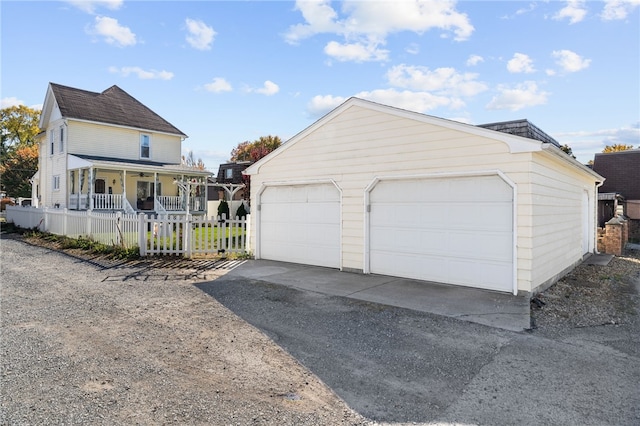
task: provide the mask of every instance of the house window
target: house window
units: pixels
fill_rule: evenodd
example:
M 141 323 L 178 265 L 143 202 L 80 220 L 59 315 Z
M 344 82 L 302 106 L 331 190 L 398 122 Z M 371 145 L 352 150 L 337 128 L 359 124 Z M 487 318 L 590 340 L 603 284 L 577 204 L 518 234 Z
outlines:
M 61 153 L 64 152 L 64 128 L 62 125 L 60 128 L 59 147 L 59 149 Z
M 225 179 L 232 179 L 233 177 L 233 169 L 229 168 L 227 169 L 225 169 Z
M 141 134 L 140 137 L 140 158 L 150 158 L 150 135 L 146 134 Z
M 53 190 L 58 191 L 60 188 L 60 179 L 59 175 L 55 175 L 57 176 L 53 176 Z
M 55 151 L 55 132 L 56 131 L 52 130 L 50 132 L 50 154 L 53 155 Z

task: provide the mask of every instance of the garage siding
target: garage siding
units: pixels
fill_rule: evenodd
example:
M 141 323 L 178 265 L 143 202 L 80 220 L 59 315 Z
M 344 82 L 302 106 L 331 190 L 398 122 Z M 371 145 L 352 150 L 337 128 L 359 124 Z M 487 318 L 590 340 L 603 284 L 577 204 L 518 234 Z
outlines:
M 595 191 L 593 183 L 579 174 L 561 167 L 558 160 L 551 158 L 545 158 L 542 153 L 533 157 L 532 166 L 532 182 L 534 183 L 532 225 L 533 234 L 532 239 L 532 288 L 534 289 L 546 283 L 567 267 L 582 260 L 584 254 L 582 246 L 583 226 L 583 194 L 586 189 L 591 201 L 588 209 L 592 210 Z M 590 225 L 593 229 L 594 224 L 592 220 Z
M 321 179 L 332 179 L 342 190 L 341 243 L 341 264 L 343 269 L 365 271 L 365 189 L 379 176 L 418 175 L 444 173 L 464 173 L 476 171 L 499 170 L 517 186 L 517 283 L 519 290 L 530 291 L 533 283 L 534 251 L 538 240 L 544 242 L 543 231 L 534 231 L 533 227 L 542 222 L 545 215 L 562 215 L 561 204 L 553 204 L 561 194 L 553 192 L 554 187 L 562 188 L 563 183 L 557 185 L 552 181 L 565 179 L 569 175 L 548 173 L 545 168 L 572 169 L 562 161 L 542 167 L 549 162 L 547 157 L 541 158 L 534 173 L 532 160 L 537 142 L 531 141 L 531 150 L 517 150 L 512 153 L 508 144 L 500 140 L 501 136 L 488 137 L 446 126 L 446 120 L 415 118 L 414 114 L 388 108 L 371 107 L 355 102 L 327 116 L 286 143 L 275 155 L 269 157 L 252 170 L 252 200 L 264 184 L 286 181 Z M 534 189 L 539 175 L 543 180 L 545 175 L 552 178 L 547 184 L 551 191 Z M 547 270 L 557 269 L 564 260 L 554 262 L 550 254 L 544 260 L 552 260 Z M 576 170 L 574 179 L 578 176 L 586 182 L 590 177 Z M 555 217 L 556 222 L 566 223 L 564 218 Z M 538 206 L 541 200 L 550 210 Z M 529 146 L 529 142 L 516 142 Z M 550 248 L 555 242 L 549 240 Z

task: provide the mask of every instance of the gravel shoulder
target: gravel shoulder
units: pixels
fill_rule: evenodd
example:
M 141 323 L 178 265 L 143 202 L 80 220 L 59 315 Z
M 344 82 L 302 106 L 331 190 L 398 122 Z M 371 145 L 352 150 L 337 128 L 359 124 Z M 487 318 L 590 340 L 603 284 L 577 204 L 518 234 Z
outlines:
M 367 424 L 366 420 L 354 412 L 314 375 L 264 335 L 195 287 L 194 283 L 212 279 L 225 273 L 224 265 L 220 268 L 189 266 L 177 261 L 170 269 L 143 262 L 121 262 L 104 259 L 85 259 L 29 244 L 3 234 L 1 269 L 0 424 L 146 424 L 269 424 L 288 425 Z
M 640 304 L 640 250 L 627 250 L 622 256 L 615 257 L 605 266 L 584 264 L 580 265 L 554 285 L 545 291 L 536 295 L 531 304 L 532 323 L 538 333 L 553 335 L 567 334 L 578 329 L 598 327 L 606 327 L 615 328 L 621 326 L 635 324 L 640 321 L 638 315 Z

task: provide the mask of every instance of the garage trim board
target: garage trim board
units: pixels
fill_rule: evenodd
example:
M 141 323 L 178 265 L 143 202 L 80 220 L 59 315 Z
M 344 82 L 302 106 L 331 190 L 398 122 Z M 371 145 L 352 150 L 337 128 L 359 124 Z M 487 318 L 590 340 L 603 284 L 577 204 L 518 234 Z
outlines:
M 342 190 L 333 179 L 289 182 L 265 182 L 258 191 L 256 216 L 256 258 L 321 266 L 342 269 L 342 256 L 341 248 L 342 232 Z
M 364 202 L 365 228 L 364 273 L 373 273 L 502 291 L 517 293 L 517 188 L 515 183 L 499 170 L 480 171 L 375 177 L 365 190 Z M 476 203 L 465 199 L 470 189 L 464 187 L 469 184 L 481 188 L 496 189 L 495 193 L 485 192 L 488 203 L 483 204 L 486 219 L 479 218 L 481 226 L 485 226 L 486 246 L 482 245 L 482 253 L 478 250 L 469 254 L 468 261 L 463 255 L 456 259 L 456 250 L 464 241 L 465 225 L 458 225 L 458 219 L 451 222 L 456 230 L 448 235 L 446 225 L 441 233 L 428 219 L 409 218 L 425 228 L 414 230 L 422 233 L 422 241 L 411 232 L 414 225 L 402 225 L 403 217 L 410 216 L 417 208 L 427 217 L 436 213 L 431 210 L 434 206 L 447 209 L 458 218 L 475 214 L 467 210 Z M 425 201 L 417 195 L 403 195 L 403 181 L 424 191 L 428 198 L 433 190 L 445 195 L 442 203 Z M 404 241 L 414 244 L 414 249 L 407 247 L 407 252 L 397 256 L 397 265 L 394 260 L 394 248 L 403 250 L 405 246 Z M 479 272 L 496 275 L 496 280 L 474 276 Z M 447 192 L 446 188 L 462 188 L 460 196 Z M 400 197 L 398 204 L 386 201 L 386 197 Z M 442 257 L 438 245 L 449 245 L 450 254 L 447 258 L 447 247 L 443 248 Z M 428 261 L 437 264 L 438 268 L 428 268 Z M 425 237 L 429 243 L 434 242 L 434 247 L 425 247 Z M 372 194 L 378 187 L 380 195 Z M 407 266 L 399 264 L 407 260 Z M 450 205 L 445 204 L 449 196 Z M 494 214 L 497 220 L 491 220 Z

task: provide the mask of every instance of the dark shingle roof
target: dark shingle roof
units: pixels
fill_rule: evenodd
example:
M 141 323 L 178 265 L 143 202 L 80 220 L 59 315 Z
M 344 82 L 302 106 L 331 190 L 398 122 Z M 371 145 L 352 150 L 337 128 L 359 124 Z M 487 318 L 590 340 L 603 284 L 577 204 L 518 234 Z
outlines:
M 619 193 L 627 199 L 634 200 L 640 200 L 640 148 L 631 150 L 609 153 L 599 153 L 595 154 L 593 168 L 594 171 L 606 178 L 605 182 L 599 189 L 599 193 Z
M 92 92 L 56 84 L 50 83 L 56 101 L 63 117 L 72 118 L 124 126 L 146 130 L 186 136 L 185 134 L 120 88 L 115 85 L 100 93 Z
M 546 143 L 550 143 L 558 147 L 562 146 L 556 140 L 544 132 L 539 128 L 527 120 L 525 119 L 510 121 L 493 123 L 478 125 L 479 127 L 511 134 L 523 137 L 540 141 Z

